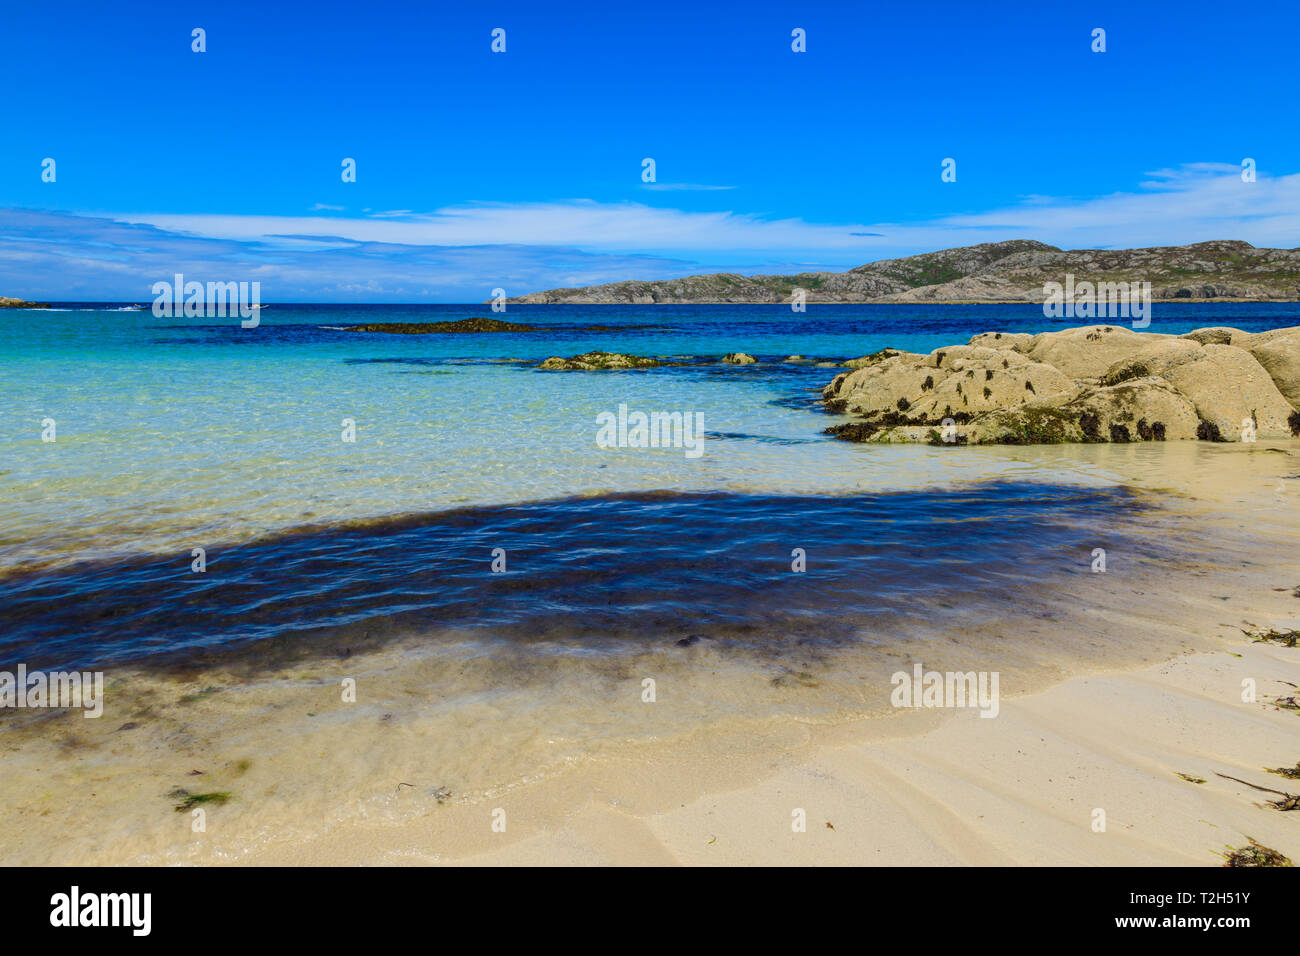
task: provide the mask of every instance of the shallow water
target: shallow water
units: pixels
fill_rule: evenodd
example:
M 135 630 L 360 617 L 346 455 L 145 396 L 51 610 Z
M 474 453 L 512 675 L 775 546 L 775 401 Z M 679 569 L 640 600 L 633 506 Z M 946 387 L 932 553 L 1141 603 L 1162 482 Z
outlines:
M 680 616 L 704 604 L 719 623 L 744 621 L 745 590 L 797 609 L 813 588 L 773 589 L 762 577 L 788 564 L 793 547 L 809 548 L 824 583 L 842 554 L 856 554 L 882 583 L 951 570 L 937 544 L 961 530 L 972 567 L 999 567 L 1008 542 L 978 531 L 1003 508 L 1005 522 L 1046 522 L 1061 485 L 1104 486 L 1112 480 L 1092 457 L 1011 455 L 982 449 L 859 448 L 821 434 L 835 420 L 814 404 L 835 370 L 779 362 L 785 355 L 842 359 L 889 346 L 925 351 L 987 329 L 1036 330 L 1055 327 L 1033 306 L 925 307 L 814 307 L 801 316 L 779 307 L 514 307 L 504 317 L 538 328 L 524 333 L 399 335 L 345 331 L 348 324 L 379 321 L 436 321 L 491 312 L 474 306 L 271 306 L 257 329 L 241 329 L 237 320 L 171 320 L 105 306 L 64 311 L 13 310 L 0 313 L 0 574 L 8 577 L 0 603 L 0 655 L 52 660 L 116 660 L 281 635 L 420 625 L 536 626 L 594 632 Z M 633 410 L 699 413 L 708 437 L 698 459 L 681 449 L 597 448 L 597 416 L 624 404 Z M 1293 304 L 1158 306 L 1151 329 L 1174 332 L 1225 322 L 1248 328 L 1300 322 Z M 631 372 L 558 373 L 535 370 L 538 359 L 600 348 L 691 359 L 691 364 Z M 1000 491 L 957 497 L 877 497 L 890 492 L 952 490 L 972 482 L 1002 482 Z M 740 368 L 698 363 L 741 348 L 773 363 Z M 499 577 L 484 574 L 493 547 L 506 548 L 510 571 Z M 195 547 L 209 555 L 206 574 L 189 573 Z M 44 418 L 57 423 L 57 442 L 39 441 Z M 351 524 L 423 515 L 357 532 Z M 641 602 L 637 589 L 684 596 Z M 356 442 L 343 441 L 344 418 L 356 422 Z M 830 607 L 848 596 L 827 592 L 819 599 Z
M 1035 331 L 1057 327 L 1032 306 L 814 306 L 801 316 L 779 307 L 513 307 L 501 317 L 543 328 L 529 333 L 398 335 L 341 331 L 348 324 L 379 321 L 434 321 L 491 314 L 485 307 L 275 306 L 265 310 L 260 327 L 244 331 L 235 320 L 169 320 L 144 312 L 6 310 L 0 313 L 0 571 L 116 555 L 169 554 L 187 565 L 190 552 L 302 526 L 450 508 L 653 490 L 794 494 L 916 489 L 956 481 L 1027 477 L 998 454 L 933 455 L 881 449 L 869 457 L 820 433 L 835 420 L 813 404 L 836 370 L 789 364 L 737 367 L 691 365 L 623 373 L 550 373 L 531 367 L 543 357 L 603 349 L 649 355 L 717 357 L 740 349 L 774 361 L 789 354 L 844 360 L 888 346 L 924 351 L 991 329 Z M 699 459 L 675 449 L 599 449 L 596 418 L 622 404 L 633 410 L 698 412 L 710 437 Z M 1156 305 L 1151 330 L 1177 332 L 1216 323 L 1258 328 L 1300 323 L 1295 305 Z M 57 443 L 39 441 L 46 417 L 57 422 Z M 356 442 L 343 442 L 344 418 L 356 422 Z M 1044 480 L 1078 480 L 1079 474 L 1048 472 Z

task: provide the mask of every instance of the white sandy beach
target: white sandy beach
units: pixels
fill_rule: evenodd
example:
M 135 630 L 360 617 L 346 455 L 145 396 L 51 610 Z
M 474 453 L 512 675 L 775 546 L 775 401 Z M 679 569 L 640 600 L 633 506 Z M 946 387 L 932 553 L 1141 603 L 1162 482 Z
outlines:
M 406 827 L 348 827 L 317 841 L 248 854 L 248 864 L 721 865 L 1215 865 L 1223 862 L 1216 852 L 1254 840 L 1300 859 L 1300 820 L 1263 804 L 1274 797 L 1215 775 L 1221 773 L 1294 793 L 1298 785 L 1262 769 L 1300 762 L 1300 715 L 1271 706 L 1241 703 L 1241 680 L 1252 677 L 1266 696 L 1284 692 L 1300 678 L 1300 651 L 1242 641 L 1239 651 L 1191 655 L 1140 670 L 1073 679 L 1043 692 L 1004 703 L 999 718 L 986 722 L 970 712 L 867 721 L 818 733 L 794 726 L 775 730 L 767 742 L 779 756 L 728 758 L 724 740 L 607 760 L 513 792 L 498 801 L 509 819 L 506 833 L 491 833 L 491 806 L 445 807 Z M 792 832 L 793 809 L 807 810 L 807 831 Z M 1106 811 L 1106 832 L 1092 830 L 1095 808 Z M 1183 781 L 1178 773 L 1206 779 L 1204 785 Z
M 104 720 L 58 714 L 9 729 L 0 788 L 5 862 L 162 865 L 705 864 L 1221 865 L 1223 850 L 1256 841 L 1300 861 L 1300 816 L 1266 805 L 1277 797 L 1218 775 L 1293 794 L 1300 783 L 1266 771 L 1300 764 L 1300 713 L 1271 704 L 1300 685 L 1300 649 L 1253 641 L 1242 631 L 1300 628 L 1296 441 L 1244 445 L 1083 446 L 1005 450 L 1008 462 L 1083 461 L 1170 504 L 1179 517 L 1142 519 L 1151 541 L 1173 534 L 1174 558 L 1155 561 L 1113 552 L 1111 573 L 1038 580 L 1039 569 L 1026 567 L 1026 593 L 967 625 L 846 646 L 811 663 L 817 674 L 806 682 L 707 647 L 665 648 L 622 662 L 511 654 L 504 648 L 462 659 L 384 647 L 347 659 L 301 661 L 260 676 L 221 667 L 173 676 L 111 675 Z M 943 670 L 1002 670 L 1000 711 L 993 720 L 972 709 L 897 710 L 888 705 L 888 674 L 917 662 Z M 230 793 L 229 801 L 205 805 L 204 830 L 174 808 L 186 793 Z M 638 700 L 644 673 L 658 675 L 661 700 L 652 707 Z M 363 703 L 339 705 L 339 681 L 357 675 Z M 806 832 L 791 829 L 796 809 L 806 811 Z M 1255 681 L 1256 701 L 1242 700 L 1245 679 Z M 1093 830 L 1096 810 L 1105 811 L 1105 832 Z

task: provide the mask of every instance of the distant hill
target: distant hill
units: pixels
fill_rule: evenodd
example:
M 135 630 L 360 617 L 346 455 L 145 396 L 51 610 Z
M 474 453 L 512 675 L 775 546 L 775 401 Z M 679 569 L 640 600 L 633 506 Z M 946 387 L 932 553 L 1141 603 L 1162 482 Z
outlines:
M 1063 282 L 1068 272 L 1078 281 L 1147 281 L 1154 301 L 1195 300 L 1300 301 L 1300 249 L 1258 249 L 1243 241 L 1217 240 L 1189 245 L 1122 250 L 1064 250 L 1033 240 L 1009 240 L 868 263 L 848 271 L 746 276 L 722 273 L 656 281 L 625 281 L 579 288 L 561 288 L 510 298 L 508 302 L 520 304 L 634 304 L 789 303 L 794 289 L 805 289 L 808 303 L 1042 302 L 1045 281 Z

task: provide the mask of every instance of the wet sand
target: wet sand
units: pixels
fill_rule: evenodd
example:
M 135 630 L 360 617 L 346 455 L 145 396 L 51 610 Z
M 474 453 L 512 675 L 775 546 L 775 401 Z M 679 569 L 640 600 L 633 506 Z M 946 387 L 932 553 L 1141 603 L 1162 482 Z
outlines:
M 1275 694 L 1300 675 L 1299 652 L 1243 643 L 1241 651 L 1191 655 L 1141 670 L 1073 679 L 1046 691 L 1008 702 L 995 722 L 967 712 L 872 721 L 821 732 L 792 725 L 767 731 L 770 757 L 732 757 L 727 737 L 607 760 L 474 806 L 439 809 L 402 827 L 355 825 L 291 847 L 268 847 L 242 858 L 248 864 L 707 865 L 1223 865 L 1225 852 L 1248 845 L 1250 839 L 1300 860 L 1300 834 L 1293 816 L 1265 805 L 1278 797 L 1217 776 L 1221 773 L 1273 789 L 1299 791 L 1295 782 L 1264 770 L 1300 761 L 1296 712 L 1240 702 L 1240 681 L 1248 676 Z M 507 832 L 491 832 L 491 810 L 506 811 Z M 806 831 L 794 832 L 792 813 L 806 811 Z M 1098 810 L 1104 811 L 1104 830 L 1094 830 Z

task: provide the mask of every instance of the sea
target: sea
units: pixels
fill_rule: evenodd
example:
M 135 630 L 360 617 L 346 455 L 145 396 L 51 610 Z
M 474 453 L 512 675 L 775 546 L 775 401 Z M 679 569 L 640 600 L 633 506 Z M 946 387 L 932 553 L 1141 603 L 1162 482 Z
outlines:
M 164 319 L 121 302 L 0 311 L 0 660 L 52 667 L 176 661 L 272 641 L 306 652 L 362 634 L 411 637 L 451 629 L 508 635 L 515 644 L 558 634 L 588 650 L 717 632 L 765 651 L 782 642 L 851 640 L 864 620 L 958 591 L 993 594 L 1024 569 L 1078 564 L 1098 528 L 1116 527 L 1141 504 L 1100 453 L 1009 454 L 998 449 L 854 446 L 823 434 L 842 419 L 820 407 L 821 390 L 840 369 L 817 366 L 891 348 L 927 352 L 984 331 L 1035 332 L 1060 328 L 1036 306 L 784 306 L 512 306 L 502 314 L 480 305 L 270 305 L 250 330 L 236 318 Z M 678 448 L 600 447 L 598 421 L 620 410 L 696 415 L 705 436 L 697 456 Z M 1253 330 L 1300 324 L 1297 304 L 1158 304 L 1149 331 L 1177 333 L 1218 324 Z M 594 349 L 662 358 L 663 368 L 586 372 L 538 370 L 541 360 Z M 403 334 L 353 331 L 355 324 L 453 321 L 476 316 L 532 326 L 527 332 Z M 749 367 L 719 364 L 723 354 L 744 351 L 759 360 Z

